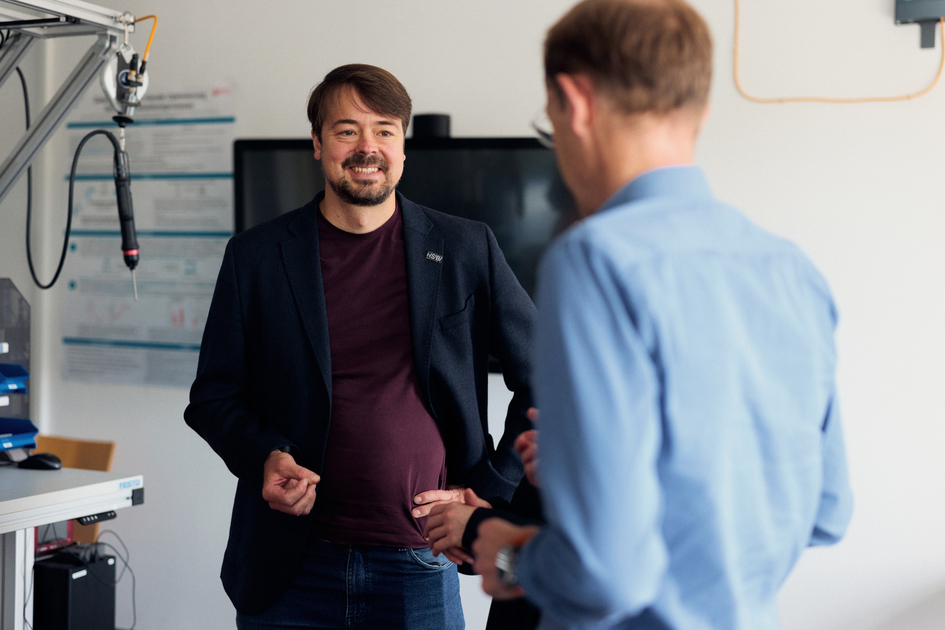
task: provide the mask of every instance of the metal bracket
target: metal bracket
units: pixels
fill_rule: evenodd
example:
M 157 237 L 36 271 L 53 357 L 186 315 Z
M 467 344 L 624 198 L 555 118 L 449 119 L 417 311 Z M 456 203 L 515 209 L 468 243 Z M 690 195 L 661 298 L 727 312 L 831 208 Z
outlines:
M 26 52 L 36 39 L 96 34 L 98 37 L 44 109 L 30 129 L 26 132 L 0 167 L 0 203 L 51 136 L 61 124 L 75 103 L 97 76 L 102 67 L 116 54 L 127 33 L 134 31 L 134 17 L 128 13 L 115 11 L 77 0 L 0 0 L 0 28 L 11 30 L 13 34 L 0 52 L 0 88 L 12 74 Z M 8 9 L 7 4 L 31 10 L 40 15 L 30 15 Z
M 935 35 L 939 25 L 939 21 L 937 20 L 919 21 L 920 29 L 920 48 L 935 48 Z

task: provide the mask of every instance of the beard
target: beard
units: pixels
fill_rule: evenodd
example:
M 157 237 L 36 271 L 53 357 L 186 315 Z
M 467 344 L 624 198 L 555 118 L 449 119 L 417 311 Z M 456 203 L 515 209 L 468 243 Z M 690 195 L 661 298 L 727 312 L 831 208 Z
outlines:
M 349 181 L 343 176 L 336 181 L 329 178 L 322 165 L 322 171 L 326 182 L 342 202 L 352 205 L 368 207 L 380 205 L 388 199 L 395 189 L 397 182 L 392 182 L 388 174 L 388 163 L 381 157 L 368 157 L 355 155 L 348 158 L 342 163 L 342 168 L 345 172 L 348 167 L 354 166 L 367 167 L 378 167 L 384 174 L 384 180 L 376 185 L 372 183 L 362 183 Z

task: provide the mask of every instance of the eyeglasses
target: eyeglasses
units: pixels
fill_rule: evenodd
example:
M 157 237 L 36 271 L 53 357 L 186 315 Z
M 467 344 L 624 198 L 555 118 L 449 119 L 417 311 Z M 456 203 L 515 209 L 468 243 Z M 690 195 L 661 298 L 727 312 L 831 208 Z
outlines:
M 532 118 L 531 125 L 540 143 L 548 148 L 554 148 L 553 127 L 551 122 L 544 108 L 543 108 Z

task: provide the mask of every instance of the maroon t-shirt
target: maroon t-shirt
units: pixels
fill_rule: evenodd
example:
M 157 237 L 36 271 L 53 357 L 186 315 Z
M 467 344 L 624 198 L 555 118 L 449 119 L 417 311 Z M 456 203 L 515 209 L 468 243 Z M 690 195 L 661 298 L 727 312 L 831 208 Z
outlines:
M 315 518 L 314 536 L 335 543 L 417 548 L 427 546 L 422 536 L 423 521 L 412 517 L 413 499 L 419 492 L 446 487 L 445 448 L 437 424 L 423 404 L 415 372 L 411 339 L 402 218 L 399 207 L 385 224 L 369 234 L 352 234 L 334 227 L 319 213 L 319 248 L 328 320 L 332 377 L 332 414 L 324 465 L 313 511 Z

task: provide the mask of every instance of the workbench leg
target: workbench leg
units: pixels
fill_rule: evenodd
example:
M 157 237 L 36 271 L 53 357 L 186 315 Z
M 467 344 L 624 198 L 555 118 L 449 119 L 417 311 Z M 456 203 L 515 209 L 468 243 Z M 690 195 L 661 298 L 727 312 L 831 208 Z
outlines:
M 35 537 L 34 528 L 29 528 L 0 535 L 0 630 L 24 630 L 24 616 L 32 623 L 32 598 L 30 598 L 28 610 L 26 610 L 26 599 L 32 587 Z

